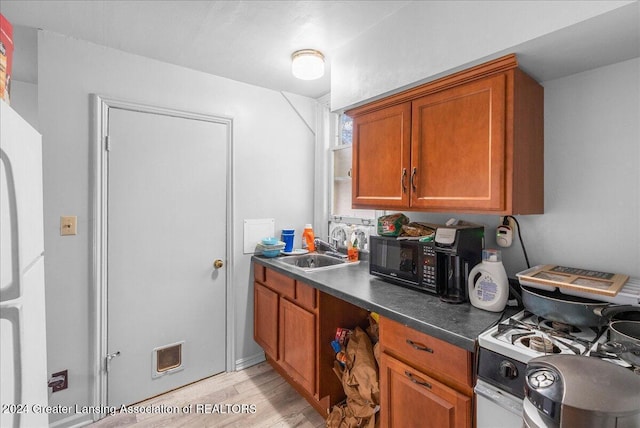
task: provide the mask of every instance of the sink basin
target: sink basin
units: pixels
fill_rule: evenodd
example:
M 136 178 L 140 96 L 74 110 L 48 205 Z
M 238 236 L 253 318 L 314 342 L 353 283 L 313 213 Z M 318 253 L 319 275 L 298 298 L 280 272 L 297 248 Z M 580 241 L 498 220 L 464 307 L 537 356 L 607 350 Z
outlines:
M 347 259 L 341 259 L 323 254 L 313 254 L 309 254 L 281 257 L 274 260 L 293 266 L 306 272 L 311 272 L 320 270 L 324 270 L 342 267 L 359 263 L 357 262 L 348 262 Z

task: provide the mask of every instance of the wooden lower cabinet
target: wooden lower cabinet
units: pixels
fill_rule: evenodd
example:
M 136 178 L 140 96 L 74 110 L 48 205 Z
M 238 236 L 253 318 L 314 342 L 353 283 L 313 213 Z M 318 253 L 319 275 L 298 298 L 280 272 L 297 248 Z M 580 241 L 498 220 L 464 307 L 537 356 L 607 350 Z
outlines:
M 264 350 L 269 355 L 276 359 L 278 358 L 278 331 L 279 295 L 275 292 L 264 286 L 256 282 L 254 284 L 254 339 Z
M 381 353 L 380 362 L 381 428 L 401 428 L 414 426 L 440 428 L 452 427 L 461 428 L 473 428 L 473 400 L 473 353 L 384 317 L 380 317 L 380 343 Z
M 346 398 L 341 382 L 333 371 L 335 353 L 330 345 L 338 327 L 348 328 L 367 327 L 369 312 L 263 266 L 254 264 L 254 339 L 264 349 L 267 360 L 320 414 L 326 417 L 333 406 Z M 380 317 L 380 426 L 391 428 L 420 427 L 447 428 L 472 428 L 473 388 L 473 353 L 384 317 Z
M 316 355 L 315 343 L 316 315 L 283 298 L 280 305 L 280 328 L 281 336 L 279 352 L 280 358 L 280 364 L 304 389 L 313 394 L 315 390 L 315 359 L 311 357 Z
M 320 414 L 326 417 L 333 406 L 343 400 L 345 396 L 341 382 L 333 371 L 335 353 L 330 345 L 338 327 L 353 328 L 357 326 L 366 327 L 369 312 L 320 291 L 304 283 L 258 264 L 254 264 L 254 340 L 264 349 L 267 360 Z
M 381 355 L 380 366 L 381 406 L 380 414 L 381 427 L 387 427 L 460 428 L 471 427 L 471 398 L 462 394 L 430 377 L 408 365 L 384 353 Z

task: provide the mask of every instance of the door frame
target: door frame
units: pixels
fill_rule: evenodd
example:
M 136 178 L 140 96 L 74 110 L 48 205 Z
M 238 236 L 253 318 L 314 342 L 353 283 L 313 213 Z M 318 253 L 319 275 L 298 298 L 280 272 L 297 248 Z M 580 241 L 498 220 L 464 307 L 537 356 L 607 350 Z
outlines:
M 94 421 L 106 417 L 107 397 L 107 375 L 106 370 L 107 338 L 107 239 L 108 225 L 107 221 L 108 183 L 108 158 L 107 154 L 109 110 L 113 108 L 223 124 L 227 127 L 226 192 L 226 239 L 225 252 L 226 322 L 226 372 L 235 371 L 235 310 L 233 288 L 233 191 L 232 175 L 233 157 L 233 120 L 229 118 L 142 104 L 122 99 L 108 97 L 91 93 L 92 118 L 90 189 L 92 201 L 92 228 L 93 236 L 91 242 L 92 264 L 91 268 L 93 324 L 89 330 L 93 332 L 92 351 L 92 386 L 93 395 L 90 400 L 96 408 L 105 410 L 93 414 Z

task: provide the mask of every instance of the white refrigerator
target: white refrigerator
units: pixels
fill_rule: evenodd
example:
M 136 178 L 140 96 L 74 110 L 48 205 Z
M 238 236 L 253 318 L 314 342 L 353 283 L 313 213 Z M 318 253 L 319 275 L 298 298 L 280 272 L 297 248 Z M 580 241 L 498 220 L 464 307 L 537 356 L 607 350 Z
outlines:
M 2 405 L 0 427 L 47 427 L 48 415 L 37 406 L 48 406 L 44 263 L 42 160 L 41 136 L 5 102 L 0 99 L 0 400 Z

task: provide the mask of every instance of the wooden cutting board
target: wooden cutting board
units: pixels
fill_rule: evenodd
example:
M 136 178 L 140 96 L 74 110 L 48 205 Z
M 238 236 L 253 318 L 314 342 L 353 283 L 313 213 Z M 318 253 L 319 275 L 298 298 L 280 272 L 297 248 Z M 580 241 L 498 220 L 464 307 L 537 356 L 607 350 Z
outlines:
M 553 287 L 572 289 L 583 292 L 609 296 L 615 296 L 629 279 L 627 275 L 618 274 L 575 268 L 553 265 L 544 265 L 528 271 L 523 275 L 518 276 L 521 281 Z

